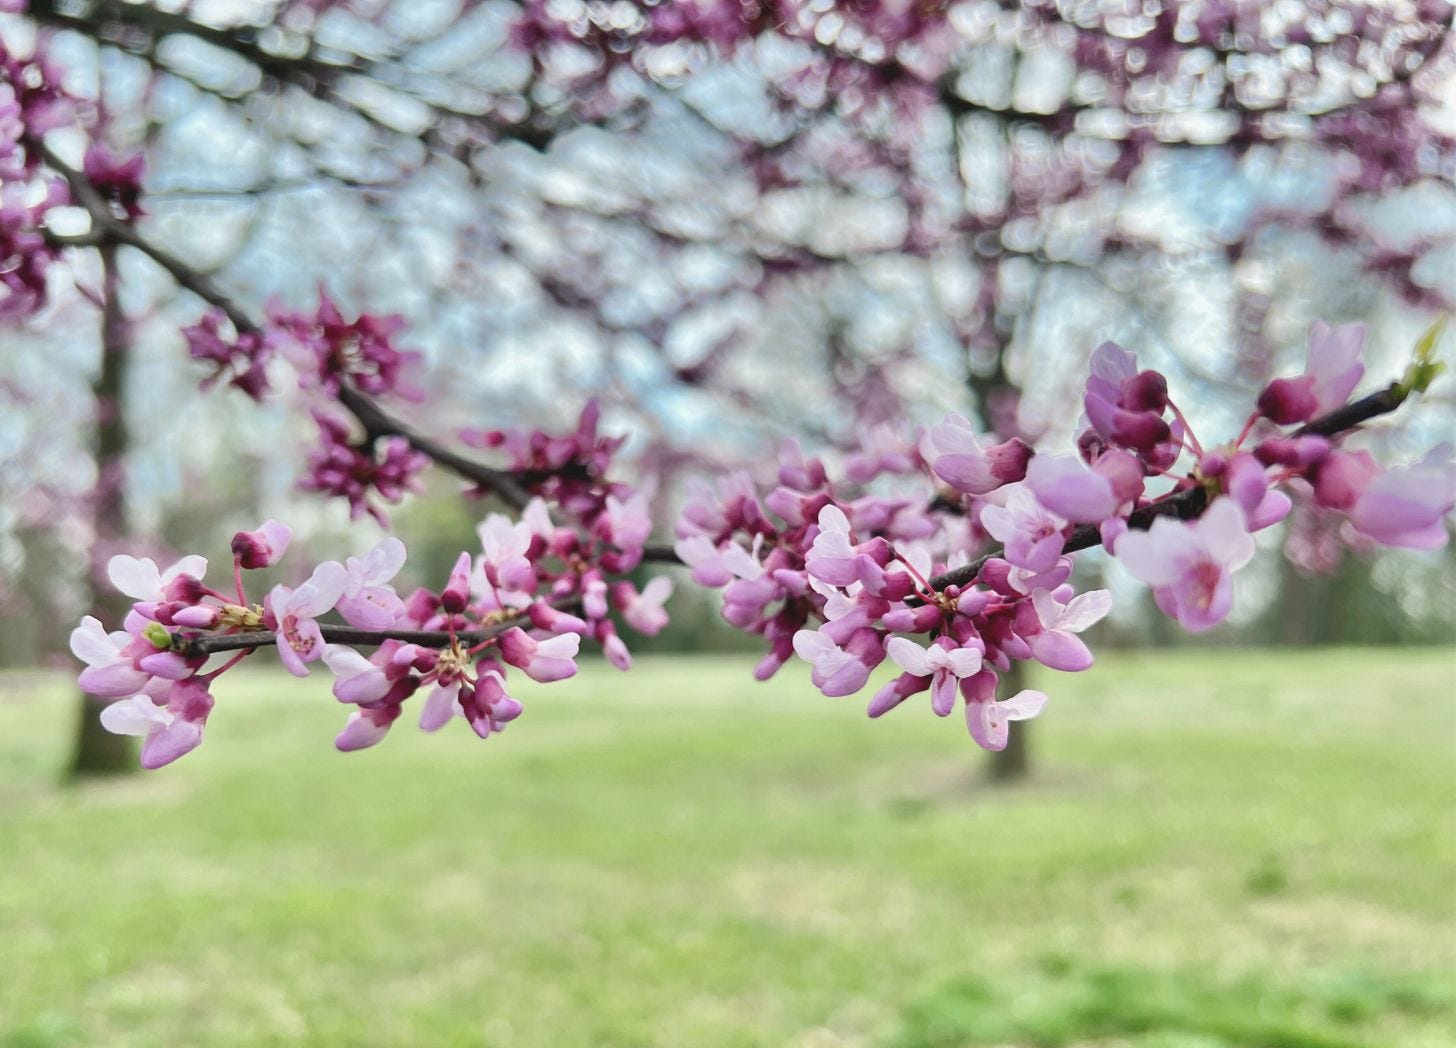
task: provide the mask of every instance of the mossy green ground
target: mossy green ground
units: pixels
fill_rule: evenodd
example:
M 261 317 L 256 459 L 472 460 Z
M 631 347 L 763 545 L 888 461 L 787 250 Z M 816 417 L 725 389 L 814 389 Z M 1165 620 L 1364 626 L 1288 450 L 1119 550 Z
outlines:
M 1443 652 L 1340 651 L 1282 654 L 1215 653 L 1106 657 L 1090 674 L 1041 678 L 1054 700 L 1034 733 L 1038 774 L 1029 786 L 992 791 L 961 723 L 934 719 L 921 703 L 870 723 L 857 699 L 822 699 L 792 667 L 767 687 L 753 684 L 746 659 L 650 659 L 625 677 L 598 663 L 570 684 L 518 689 L 528 713 L 502 737 L 480 744 L 459 725 L 430 738 L 403 722 L 380 748 L 337 756 L 329 744 L 344 716 L 320 680 L 299 683 L 278 673 L 226 680 L 202 750 L 162 772 L 70 789 L 56 786 L 74 711 L 62 677 L 0 677 L 0 1045 L 587 1045 L 1182 1046 L 1442 1046 L 1456 1043 L 1456 662 Z

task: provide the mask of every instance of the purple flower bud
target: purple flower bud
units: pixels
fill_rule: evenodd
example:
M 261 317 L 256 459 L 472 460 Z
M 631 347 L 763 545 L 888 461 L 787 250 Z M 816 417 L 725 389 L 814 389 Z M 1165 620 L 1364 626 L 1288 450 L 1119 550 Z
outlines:
M 1161 415 L 1168 405 L 1168 385 L 1165 376 L 1154 370 L 1145 370 L 1124 385 L 1121 404 L 1130 411 L 1148 411 Z
M 239 531 L 233 537 L 231 547 L 234 556 L 244 569 L 259 569 L 271 566 L 279 561 L 285 552 L 291 539 L 291 528 L 270 519 L 254 531 Z
M 447 585 L 440 595 L 440 605 L 447 614 L 458 614 L 464 611 L 469 599 L 469 577 L 473 563 L 471 555 L 467 552 L 462 552 L 458 557 Z
M 1260 394 L 1257 401 L 1258 408 L 1263 415 L 1279 425 L 1290 425 L 1307 421 L 1316 411 L 1318 403 L 1314 393 L 1314 379 L 1308 375 L 1295 378 L 1282 378 L 1273 380 Z

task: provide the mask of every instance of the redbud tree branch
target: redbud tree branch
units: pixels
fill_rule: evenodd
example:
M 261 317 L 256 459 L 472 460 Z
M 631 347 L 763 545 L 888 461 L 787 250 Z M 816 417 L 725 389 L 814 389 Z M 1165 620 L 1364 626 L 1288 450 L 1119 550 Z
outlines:
M 397 629 L 367 630 L 344 625 L 319 623 L 320 632 L 325 642 L 351 645 L 376 646 L 390 639 L 434 649 L 450 646 L 452 635 L 444 630 Z M 274 646 L 278 643 L 277 634 L 271 631 L 256 630 L 227 634 L 173 635 L 172 650 L 189 657 L 198 658 L 217 653 Z M 523 613 L 478 629 L 455 631 L 453 638 L 467 648 L 494 638 L 527 620 Z
M 90 213 L 94 226 L 91 237 L 73 240 L 78 244 L 122 243 L 143 253 L 169 273 L 177 283 L 224 313 L 240 333 L 261 331 L 256 322 L 208 277 L 142 236 L 130 222 L 119 217 L 83 173 L 71 167 L 43 143 L 38 146 L 45 162 L 65 179 L 75 197 Z M 342 384 L 337 399 L 358 421 L 370 441 L 393 436 L 402 438 L 434 462 L 495 495 L 519 511 L 531 497 L 516 476 L 468 458 L 423 435 L 383 410 L 370 397 Z M 1335 436 L 1397 409 L 1407 398 L 1410 390 L 1399 382 L 1303 425 L 1294 435 Z M 1185 520 L 1198 518 L 1210 502 L 1206 488 L 1196 484 L 1136 510 L 1127 518 L 1130 529 L 1145 530 L 1161 515 Z M 395 630 L 372 631 L 332 624 L 319 624 L 325 641 L 374 646 L 390 638 L 433 648 L 450 644 L 452 635 L 445 631 Z M 278 638 L 270 631 L 250 631 L 231 634 L 173 635 L 173 648 L 191 656 L 275 645 Z M 1002 553 L 999 548 L 959 568 L 931 578 L 931 588 L 938 590 L 972 583 L 988 561 Z M 481 644 L 526 619 L 523 614 L 481 629 L 456 632 L 454 638 L 468 645 Z M 1068 535 L 1063 552 L 1072 553 L 1102 545 L 1098 527 L 1081 524 Z M 670 546 L 650 545 L 644 551 L 644 561 L 682 564 Z
M 103 242 L 120 243 L 140 251 L 169 273 L 177 284 L 223 312 L 239 333 L 262 333 L 258 324 L 210 278 L 141 235 L 131 223 L 118 217 L 84 173 L 65 163 L 52 149 L 42 143 L 39 147 L 46 164 L 65 178 L 75 199 L 89 212 L 93 226 L 92 236 L 76 242 L 90 247 Z M 337 401 L 357 419 L 370 442 L 389 436 L 399 436 L 436 463 L 497 496 L 508 505 L 520 511 L 531 497 L 510 473 L 472 460 L 421 434 L 381 409 L 373 400 L 345 384 L 340 389 Z
M 1396 411 L 1410 394 L 1408 388 L 1398 382 L 1313 420 L 1295 432 L 1295 436 L 1314 435 L 1332 437 L 1348 431 L 1373 418 Z M 1166 516 L 1186 520 L 1198 518 L 1209 504 L 1208 491 L 1200 485 L 1195 485 L 1134 511 L 1128 518 L 1128 528 L 1146 531 L 1159 516 Z M 941 590 L 953 585 L 964 587 L 974 580 L 990 559 L 1002 555 L 998 549 L 964 566 L 929 579 L 932 589 Z M 1096 525 L 1084 524 L 1074 529 L 1064 545 L 1064 552 L 1072 553 L 1102 545 L 1101 534 Z

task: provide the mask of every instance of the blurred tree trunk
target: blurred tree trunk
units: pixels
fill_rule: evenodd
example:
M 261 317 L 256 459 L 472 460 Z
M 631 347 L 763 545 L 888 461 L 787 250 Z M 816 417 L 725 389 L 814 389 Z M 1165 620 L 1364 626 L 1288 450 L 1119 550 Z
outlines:
M 1007 371 L 1007 357 L 1013 338 L 1009 326 L 998 321 L 996 285 L 999 277 L 997 265 L 990 263 L 982 267 L 982 322 L 978 340 L 982 354 L 990 359 L 990 369 L 978 372 L 973 363 L 967 378 L 984 426 L 1000 442 L 1020 435 L 1016 421 L 1020 392 Z M 1031 722 L 1019 722 L 1010 733 L 1006 749 L 987 754 L 989 781 L 1002 784 L 1019 781 L 1029 776 L 1031 770 L 1029 741 Z M 1025 675 L 1023 665 L 1014 661 L 1008 673 L 1002 674 L 997 689 L 998 699 L 1012 696 L 1024 686 Z
M 1030 751 L 1029 744 L 1031 721 L 1023 721 L 1015 724 L 1009 733 L 1006 747 L 1001 751 L 988 754 L 988 776 L 991 782 L 1001 784 L 1016 782 L 1025 779 L 1030 774 Z M 1024 688 L 1026 676 L 1025 663 L 1013 661 L 1009 672 L 1001 675 L 997 690 L 999 698 L 1011 697 Z
M 94 438 L 96 481 L 92 496 L 93 534 L 86 583 L 91 590 L 90 611 L 110 628 L 121 622 L 127 603 L 103 589 L 106 563 L 125 531 L 124 506 L 124 458 L 128 442 L 123 401 L 128 358 L 128 327 L 119 302 L 115 244 L 103 244 L 100 248 L 102 271 L 101 363 L 93 387 L 96 432 Z M 131 737 L 109 733 L 100 725 L 99 711 L 112 700 L 82 694 L 80 698 L 75 746 L 69 771 L 72 778 L 133 772 L 137 767 Z

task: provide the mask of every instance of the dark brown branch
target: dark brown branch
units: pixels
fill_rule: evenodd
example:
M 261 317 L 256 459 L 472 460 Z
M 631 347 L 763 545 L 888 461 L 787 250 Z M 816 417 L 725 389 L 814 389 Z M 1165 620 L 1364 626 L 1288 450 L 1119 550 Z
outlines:
M 427 648 L 445 648 L 451 643 L 451 634 L 442 630 L 435 631 L 404 629 L 366 630 L 344 625 L 319 623 L 320 632 L 326 642 L 355 645 L 376 646 L 387 640 L 393 639 Z M 273 631 L 249 631 L 229 634 L 173 635 L 173 650 L 186 656 L 196 658 L 218 653 L 243 650 L 276 645 L 277 637 Z M 457 631 L 453 637 L 467 648 L 482 643 L 526 622 L 526 616 L 520 615 L 490 626 L 472 630 Z

